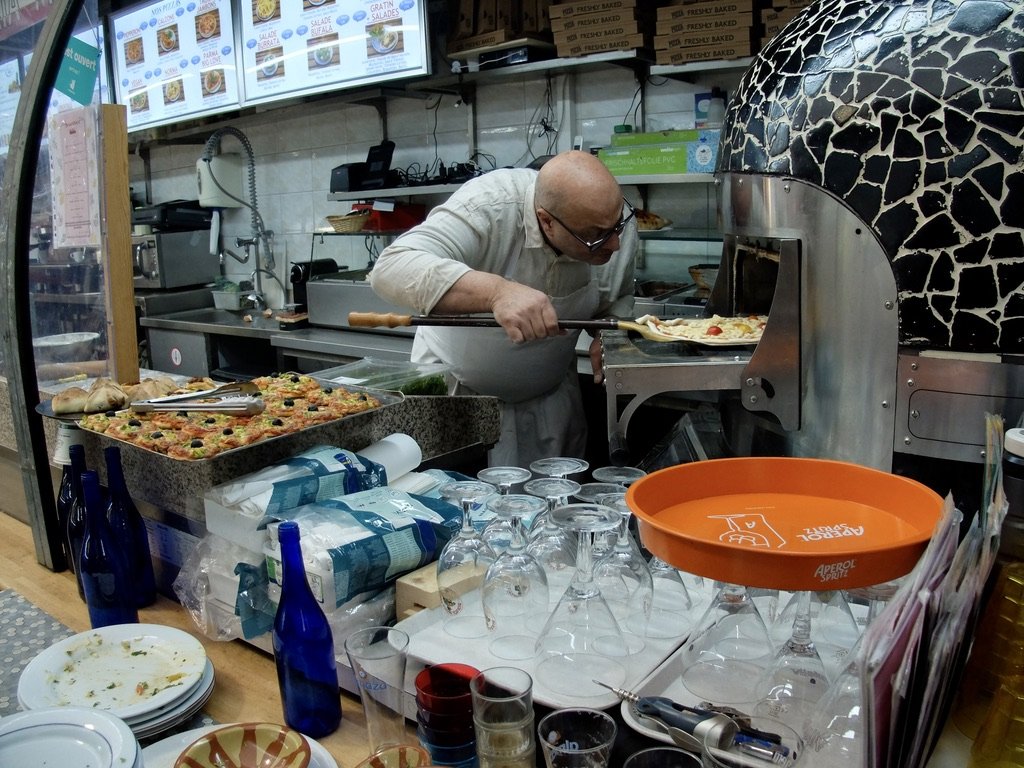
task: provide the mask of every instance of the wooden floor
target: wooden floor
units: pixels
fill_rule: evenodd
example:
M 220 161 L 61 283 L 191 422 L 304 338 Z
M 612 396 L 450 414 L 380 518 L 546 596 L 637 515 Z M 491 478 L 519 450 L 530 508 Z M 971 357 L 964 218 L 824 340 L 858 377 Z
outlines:
M 215 670 L 215 689 L 203 710 L 218 722 L 263 721 L 284 722 L 274 663 L 271 656 L 241 641 L 213 641 L 200 633 L 185 610 L 177 603 L 161 596 L 155 605 L 140 611 L 140 621 L 171 626 L 186 630 L 202 641 Z M 30 529 L 26 524 L 0 512 L 0 588 L 12 589 L 41 609 L 76 632 L 90 629 L 86 607 L 79 597 L 73 574 L 68 572 L 54 573 L 36 562 Z M 339 731 L 319 741 L 335 758 L 341 768 L 351 768 L 367 755 L 364 714 L 358 699 L 342 693 L 343 721 Z

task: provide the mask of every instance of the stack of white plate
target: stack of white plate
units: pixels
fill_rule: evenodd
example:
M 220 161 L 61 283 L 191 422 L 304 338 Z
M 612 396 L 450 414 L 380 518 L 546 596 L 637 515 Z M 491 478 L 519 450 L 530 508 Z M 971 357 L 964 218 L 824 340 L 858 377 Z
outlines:
M 73 707 L 59 707 L 16 713 L 0 720 L 0 766 L 59 766 L 63 768 L 143 768 L 143 756 L 136 737 L 124 721 L 106 712 Z
M 24 710 L 33 710 L 55 707 L 81 707 L 109 712 L 125 722 L 137 738 L 149 737 L 182 723 L 199 711 L 211 695 L 214 684 L 214 670 L 201 643 L 186 632 L 167 626 L 148 624 L 122 624 L 83 632 L 52 645 L 28 663 L 18 681 L 18 702 Z

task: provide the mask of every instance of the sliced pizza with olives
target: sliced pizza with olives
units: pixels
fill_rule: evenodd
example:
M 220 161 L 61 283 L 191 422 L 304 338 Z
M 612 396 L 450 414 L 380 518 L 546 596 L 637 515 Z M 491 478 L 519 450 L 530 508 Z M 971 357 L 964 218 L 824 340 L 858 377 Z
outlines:
M 176 459 L 193 460 L 210 458 L 222 452 L 380 407 L 381 401 L 368 392 L 323 385 L 312 376 L 290 373 L 259 377 L 253 380 L 265 405 L 262 413 L 251 415 L 186 410 L 137 413 L 127 409 L 86 415 L 78 424 L 82 427 Z M 181 393 L 210 389 L 216 384 L 208 379 L 196 379 L 183 386 Z

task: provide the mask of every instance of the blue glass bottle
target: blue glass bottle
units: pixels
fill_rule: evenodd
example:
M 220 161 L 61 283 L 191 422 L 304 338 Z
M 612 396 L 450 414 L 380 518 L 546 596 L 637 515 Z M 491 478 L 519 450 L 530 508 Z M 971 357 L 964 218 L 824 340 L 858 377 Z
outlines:
M 68 448 L 71 463 L 70 492 L 70 501 L 67 512 L 65 530 L 65 544 L 68 560 L 68 567 L 75 575 L 80 599 L 85 599 L 80 573 L 80 562 L 82 543 L 85 532 L 85 508 L 81 480 L 82 475 L 86 470 L 84 447 L 80 445 L 73 445 Z
M 130 587 L 136 609 L 154 604 L 156 597 L 156 585 L 148 534 L 145 524 L 127 489 L 122 468 L 120 447 L 110 446 L 104 449 L 109 497 L 106 513 L 108 522 L 118 548 L 126 555 Z
M 127 563 L 123 552 L 118 548 L 106 518 L 106 511 L 96 471 L 88 470 L 81 475 L 81 485 L 85 499 L 86 527 L 79 564 L 79 572 L 92 628 L 97 628 L 114 624 L 137 623 L 138 617 L 129 583 Z
M 312 738 L 326 736 L 338 728 L 342 715 L 332 630 L 307 581 L 300 546 L 298 524 L 293 521 L 281 522 L 278 531 L 282 564 L 281 594 L 272 634 L 274 652 L 286 724 Z

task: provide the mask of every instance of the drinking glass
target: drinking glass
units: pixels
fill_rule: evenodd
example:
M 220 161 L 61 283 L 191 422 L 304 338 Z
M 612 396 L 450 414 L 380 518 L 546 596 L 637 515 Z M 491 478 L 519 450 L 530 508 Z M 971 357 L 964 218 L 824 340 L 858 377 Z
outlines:
M 579 490 L 573 495 L 578 501 L 583 502 L 595 503 L 598 496 L 624 492 L 624 487 L 614 483 L 592 482 L 581 485 Z
M 851 659 L 828 689 L 804 727 L 803 734 L 807 747 L 812 753 L 813 762 L 829 768 L 861 768 L 867 738 L 860 678 L 860 663 L 855 645 L 851 653 Z
M 494 636 L 489 645 L 490 652 L 496 657 L 511 660 L 529 659 L 534 656 L 535 634 L 528 634 L 531 621 L 540 616 L 546 616 L 550 607 L 548 583 L 544 568 L 528 550 L 521 520 L 524 514 L 534 514 L 546 504 L 541 498 L 525 495 L 506 495 L 491 503 L 495 513 L 512 523 L 512 537 L 508 547 L 487 570 L 482 587 L 482 604 L 487 628 Z M 536 627 L 539 622 L 533 621 L 532 626 Z
M 811 636 L 811 622 L 810 609 L 811 591 L 802 591 L 795 594 L 797 605 L 790 636 L 776 653 L 759 684 L 760 699 L 755 706 L 755 712 L 778 719 L 796 729 L 802 729 L 805 721 L 814 712 L 819 701 L 827 690 L 828 680 L 824 665 Z
M 476 750 L 480 768 L 533 768 L 536 764 L 536 747 L 532 693 L 533 679 L 526 671 L 513 667 L 495 667 L 481 671 L 470 683 L 473 707 L 473 719 L 476 736 Z
M 562 590 L 568 582 L 575 567 L 575 543 L 572 538 L 570 532 L 554 523 L 551 518 L 551 510 L 568 501 L 568 497 L 579 489 L 579 484 L 567 479 L 546 477 L 531 480 L 524 484 L 524 490 L 529 494 L 543 498 L 546 502 L 546 509 L 536 515 L 528 537 L 528 550 L 544 568 L 550 587 Z
M 610 764 L 610 759 L 617 732 L 616 722 L 611 716 L 598 710 L 581 708 L 568 708 L 554 711 L 544 716 L 538 724 L 538 734 L 547 768 L 607 768 Z
M 768 631 L 746 588 L 736 584 L 723 584 L 692 633 L 681 654 L 683 685 L 700 700 L 720 704 L 749 704 L 758 697 L 752 686 L 761 676 L 767 664 L 771 647 Z
M 501 495 L 508 495 L 515 484 L 527 481 L 533 474 L 528 470 L 523 468 L 510 466 L 486 467 L 477 472 L 477 479 L 495 485 Z
M 372 754 L 376 754 L 389 747 L 401 745 L 407 741 L 403 702 L 409 635 L 395 627 L 371 626 L 350 633 L 345 640 L 344 645 L 358 687 L 366 721 L 366 728 Z
M 462 524 L 459 532 L 446 543 L 439 556 L 437 566 L 437 580 L 444 616 L 444 629 L 453 636 L 467 639 L 482 637 L 487 634 L 479 592 L 486 570 L 496 558 L 495 553 L 472 525 L 471 516 L 473 504 L 495 493 L 495 486 L 479 481 L 468 480 L 449 483 L 439 489 L 440 496 L 461 506 L 462 512 Z
M 626 487 L 648 474 L 643 470 L 636 467 L 626 466 L 605 466 L 594 469 L 591 474 L 593 479 L 598 482 L 617 484 Z
M 573 697 L 601 695 L 607 689 L 594 681 L 599 679 L 606 685 L 621 686 L 625 679 L 625 658 L 628 654 L 628 647 L 617 622 L 594 579 L 592 556 L 592 546 L 595 533 L 614 529 L 621 517 L 613 508 L 595 504 L 577 503 L 560 506 L 550 511 L 551 519 L 563 528 L 576 532 L 578 539 L 575 574 L 546 623 L 536 643 L 537 653 L 541 658 L 537 665 L 538 680 L 554 692 Z
M 840 590 L 811 592 L 809 600 L 810 636 L 817 650 L 829 679 L 834 680 L 845 667 L 851 650 L 859 639 L 860 629 L 844 593 Z M 790 637 L 801 600 L 801 592 L 796 592 L 791 598 L 770 626 L 770 635 L 775 649 L 780 649 Z
M 621 492 L 598 495 L 596 503 L 615 509 L 620 515 L 621 519 L 616 531 L 612 548 L 595 561 L 594 579 L 623 631 L 630 654 L 641 652 L 645 646 L 641 636 L 649 620 L 652 606 L 653 580 L 647 563 L 629 532 L 630 511 Z
M 508 549 L 513 537 L 513 523 L 511 515 L 507 512 L 512 509 L 506 499 L 512 499 L 511 505 L 519 510 L 520 523 L 528 518 L 531 522 L 535 517 L 546 508 L 545 502 L 535 496 L 524 494 L 504 494 L 491 497 L 487 503 L 488 509 L 494 516 L 483 529 L 481 536 L 491 547 L 496 555 L 500 555 Z
M 679 638 L 686 635 L 692 624 L 691 614 L 695 606 L 695 602 L 678 569 L 655 555 L 647 562 L 652 578 L 652 606 L 644 631 L 647 637 L 661 639 Z
M 571 457 L 549 457 L 532 461 L 528 468 L 535 474 L 555 478 L 566 478 L 570 475 L 585 471 L 589 468 L 589 463 L 582 459 Z

